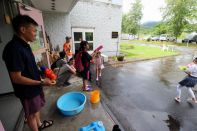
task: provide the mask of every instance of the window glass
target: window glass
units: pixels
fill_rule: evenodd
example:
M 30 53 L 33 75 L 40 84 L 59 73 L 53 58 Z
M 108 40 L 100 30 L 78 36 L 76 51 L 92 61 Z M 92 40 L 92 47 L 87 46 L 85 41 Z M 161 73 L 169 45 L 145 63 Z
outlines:
M 118 38 L 118 32 L 112 32 L 112 38 Z
M 80 43 L 75 43 L 75 50 L 79 50 L 80 46 Z
M 89 50 L 93 50 L 93 43 L 90 43 L 89 41 Z
M 82 39 L 82 32 L 74 32 L 74 41 L 81 41 Z
M 44 48 L 44 42 L 43 31 L 41 26 L 38 26 L 37 28 L 37 32 L 36 39 L 33 43 L 32 41 L 32 45 L 31 43 L 30 45 L 33 51 L 37 50 L 41 48 Z
M 93 41 L 93 32 L 86 32 L 85 31 L 86 41 Z

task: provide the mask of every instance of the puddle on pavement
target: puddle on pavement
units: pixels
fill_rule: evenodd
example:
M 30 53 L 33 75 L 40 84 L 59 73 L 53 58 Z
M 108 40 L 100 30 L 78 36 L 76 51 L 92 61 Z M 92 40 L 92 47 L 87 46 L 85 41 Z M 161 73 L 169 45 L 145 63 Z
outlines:
M 174 118 L 170 115 L 168 115 L 168 120 L 164 120 L 167 124 L 168 127 L 170 131 L 181 131 L 181 129 L 180 122 Z
M 169 81 L 161 77 L 160 80 L 160 81 L 164 83 L 164 86 L 165 84 L 168 88 L 170 84 L 170 82 Z

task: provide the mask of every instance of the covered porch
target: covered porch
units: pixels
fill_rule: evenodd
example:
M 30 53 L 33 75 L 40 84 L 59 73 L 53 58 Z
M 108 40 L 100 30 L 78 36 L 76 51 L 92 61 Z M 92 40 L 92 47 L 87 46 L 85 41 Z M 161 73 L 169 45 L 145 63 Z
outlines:
M 42 108 L 41 115 L 41 119 L 44 120 L 54 120 L 54 124 L 50 127 L 46 128 L 47 131 L 77 131 L 82 127 L 86 126 L 92 122 L 97 121 L 102 121 L 106 131 L 112 131 L 113 126 L 115 123 L 111 116 L 110 116 L 108 111 L 107 113 L 107 109 L 101 98 L 101 101 L 93 105 L 90 101 L 90 92 L 86 92 L 82 91 L 81 86 L 82 88 L 82 82 L 81 78 L 77 77 L 73 77 L 70 81 L 71 85 L 64 87 L 55 87 L 57 86 L 51 87 L 45 87 L 44 90 L 46 101 L 44 108 Z M 85 94 L 87 98 L 85 106 L 83 110 L 78 114 L 70 117 L 62 115 L 62 114 L 58 109 L 56 103 L 59 97 L 65 93 L 71 92 L 74 91 L 81 92 Z M 30 131 L 27 126 L 26 123 L 23 131 Z M 101 90 L 96 86 L 94 84 L 93 89 Z M 103 97 L 102 94 L 101 97 Z
M 4 0 L 0 2 L 1 7 L 1 17 L 6 20 L 0 23 L 0 26 L 2 30 L 0 36 L 1 37 L 0 44 L 2 45 L 0 48 L 1 55 L 4 47 L 7 43 L 12 38 L 13 32 L 10 21 L 15 15 L 20 14 L 28 14 L 38 22 L 39 26 L 38 30 L 38 34 L 37 40 L 35 44 L 36 46 L 32 47 L 37 62 L 38 61 L 43 60 L 46 65 L 50 66 L 49 55 L 49 42 L 45 33 L 47 29 L 44 25 L 44 20 L 42 12 L 57 13 L 57 12 L 66 14 L 69 13 L 78 1 L 79 0 L 47 0 L 43 1 L 37 0 L 16 0 L 18 1 L 12 0 L 8 1 Z M 61 131 L 65 130 L 74 131 L 79 129 L 79 128 L 89 124 L 94 121 L 101 120 L 107 130 L 112 130 L 114 123 L 111 117 L 106 111 L 102 102 L 95 104 L 91 104 L 89 100 L 89 93 L 84 93 L 87 97 L 87 101 L 84 110 L 79 114 L 75 116 L 71 117 L 65 117 L 61 115 L 57 109 L 56 104 L 57 99 L 63 94 L 67 92 L 74 91 L 81 91 L 82 82 L 80 78 L 76 77 L 72 79 L 72 85 L 68 87 L 58 88 L 60 87 L 53 87 L 45 88 L 46 104 L 41 113 L 41 119 L 54 119 L 54 125 L 46 130 L 52 131 L 56 130 Z M 1 70 L 0 83 L 0 102 L 1 106 L 0 115 L 0 130 L 4 129 L 10 131 L 14 130 L 21 131 L 28 131 L 27 125 L 24 122 L 24 114 L 19 100 L 14 95 L 13 90 L 9 76 L 8 72 L 2 59 L 0 59 Z M 98 87 L 94 87 L 94 89 L 98 89 Z

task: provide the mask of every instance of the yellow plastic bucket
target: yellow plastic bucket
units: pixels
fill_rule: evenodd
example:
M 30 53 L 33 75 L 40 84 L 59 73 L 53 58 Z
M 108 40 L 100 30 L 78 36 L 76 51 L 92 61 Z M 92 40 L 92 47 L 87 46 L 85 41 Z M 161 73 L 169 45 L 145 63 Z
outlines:
M 100 91 L 99 90 L 95 90 L 91 92 L 90 95 L 90 99 L 91 103 L 95 103 L 94 104 L 99 102 L 100 100 Z

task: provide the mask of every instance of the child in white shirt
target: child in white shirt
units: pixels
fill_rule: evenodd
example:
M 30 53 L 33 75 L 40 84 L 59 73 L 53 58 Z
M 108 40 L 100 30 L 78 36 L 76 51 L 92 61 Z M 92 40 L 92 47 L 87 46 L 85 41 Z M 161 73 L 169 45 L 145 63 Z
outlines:
M 193 60 L 193 64 L 189 64 L 191 65 L 187 67 L 189 68 L 184 72 L 188 74 L 188 76 L 187 76 L 181 81 L 179 83 L 177 87 L 177 97 L 176 95 L 175 99 L 177 102 L 181 102 L 181 88 L 185 86 L 186 87 L 187 87 L 189 93 L 191 97 L 192 98 L 187 99 L 190 101 L 191 100 L 195 103 L 197 103 L 197 101 L 193 91 L 192 92 L 192 88 L 197 84 L 197 57 Z

